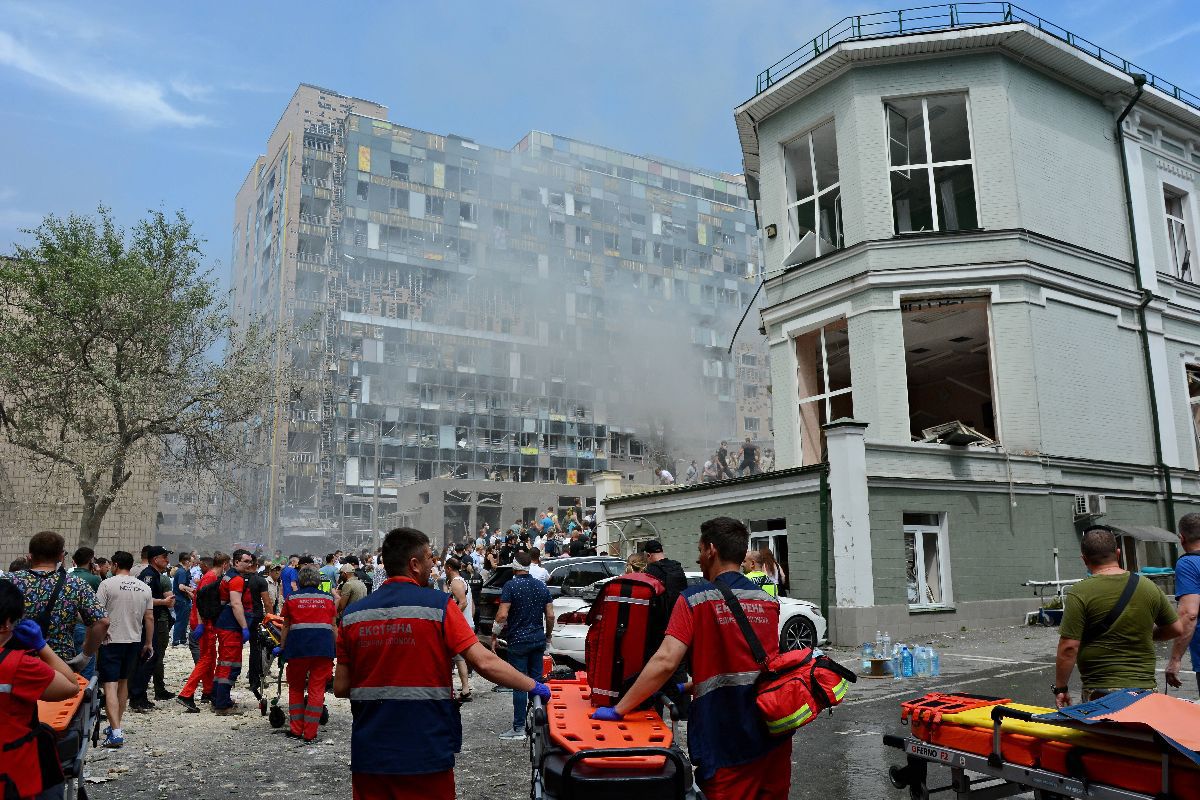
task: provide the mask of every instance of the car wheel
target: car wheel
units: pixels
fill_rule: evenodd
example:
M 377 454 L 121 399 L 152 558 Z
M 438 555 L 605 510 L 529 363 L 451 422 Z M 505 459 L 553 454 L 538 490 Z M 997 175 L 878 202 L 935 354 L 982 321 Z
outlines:
M 812 623 L 801 615 L 796 615 L 787 621 L 780 635 L 780 652 L 787 652 L 801 649 L 816 647 L 816 630 Z

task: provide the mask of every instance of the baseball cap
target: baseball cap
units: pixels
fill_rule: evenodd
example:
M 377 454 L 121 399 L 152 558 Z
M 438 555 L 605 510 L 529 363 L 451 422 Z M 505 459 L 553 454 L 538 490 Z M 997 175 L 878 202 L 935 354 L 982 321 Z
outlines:
M 342 564 L 340 568 L 340 573 L 352 573 L 355 571 L 355 567 L 351 564 Z
M 661 553 L 664 551 L 661 543 L 657 540 L 648 540 L 643 547 L 643 552 L 650 554 L 657 553 Z
M 150 559 L 163 555 L 170 555 L 174 552 L 161 546 L 154 545 L 149 547 L 147 551 L 147 558 Z

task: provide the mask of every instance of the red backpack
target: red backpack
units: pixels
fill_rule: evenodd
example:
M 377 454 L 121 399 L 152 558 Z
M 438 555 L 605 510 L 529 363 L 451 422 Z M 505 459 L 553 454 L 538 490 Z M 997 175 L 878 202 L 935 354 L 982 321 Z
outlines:
M 630 689 L 644 666 L 662 643 L 671 611 L 664 585 L 652 576 L 642 573 L 632 573 L 611 580 L 603 588 L 588 612 L 587 620 L 589 625 L 585 646 L 585 661 L 592 706 L 612 706 Z

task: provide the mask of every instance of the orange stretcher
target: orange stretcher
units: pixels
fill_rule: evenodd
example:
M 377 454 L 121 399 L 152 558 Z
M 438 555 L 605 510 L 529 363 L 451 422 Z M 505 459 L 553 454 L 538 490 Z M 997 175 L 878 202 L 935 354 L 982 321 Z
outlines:
M 672 721 L 668 725 L 660 713 L 653 710 L 634 712 L 615 722 L 593 720 L 590 692 L 585 673 L 577 672 L 574 677 L 547 681 L 552 696 L 545 706 L 537 697 L 527 721 L 527 731 L 531 739 L 532 799 L 552 800 L 569 797 L 573 800 L 694 800 L 698 797 L 690 765 L 675 742 L 676 710 L 667 700 L 664 706 Z
M 74 697 L 58 702 L 38 701 L 38 719 L 54 731 L 56 742 L 56 749 L 67 785 L 64 796 L 69 797 L 79 793 L 85 759 L 89 743 L 94 746 L 98 740 L 100 698 L 96 678 L 89 680 L 75 674 L 80 690 Z
M 911 727 L 911 737 L 884 736 L 885 744 L 905 750 L 909 760 L 904 768 L 893 767 L 890 774 L 896 788 L 908 788 L 914 798 L 928 797 L 927 766 L 929 762 L 951 767 L 952 786 L 959 798 L 969 798 L 978 787 L 965 773 L 981 774 L 990 789 L 1007 784 L 1071 797 L 1135 799 L 1148 798 L 1200 799 L 1200 767 L 1172 748 L 1164 747 L 1151 733 L 1123 732 L 1034 719 L 1055 710 L 997 698 L 932 694 L 902 703 L 902 720 Z

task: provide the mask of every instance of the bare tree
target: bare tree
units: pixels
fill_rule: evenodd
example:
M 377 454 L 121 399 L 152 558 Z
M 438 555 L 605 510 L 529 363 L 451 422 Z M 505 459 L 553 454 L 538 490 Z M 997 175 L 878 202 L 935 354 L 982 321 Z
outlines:
M 14 246 L 15 256 L 0 260 L 0 431 L 44 467 L 64 469 L 76 479 L 82 500 L 79 544 L 95 546 L 105 516 L 138 465 L 181 475 L 205 470 L 220 479 L 248 461 L 250 429 L 267 424 L 282 392 L 286 346 L 279 333 L 257 324 L 238 326 L 209 271 L 203 269 L 200 243 L 182 211 L 172 218 L 154 211 L 127 232 L 116 226 L 108 209 L 101 207 L 95 217 L 50 215 L 33 231 L 33 246 Z

